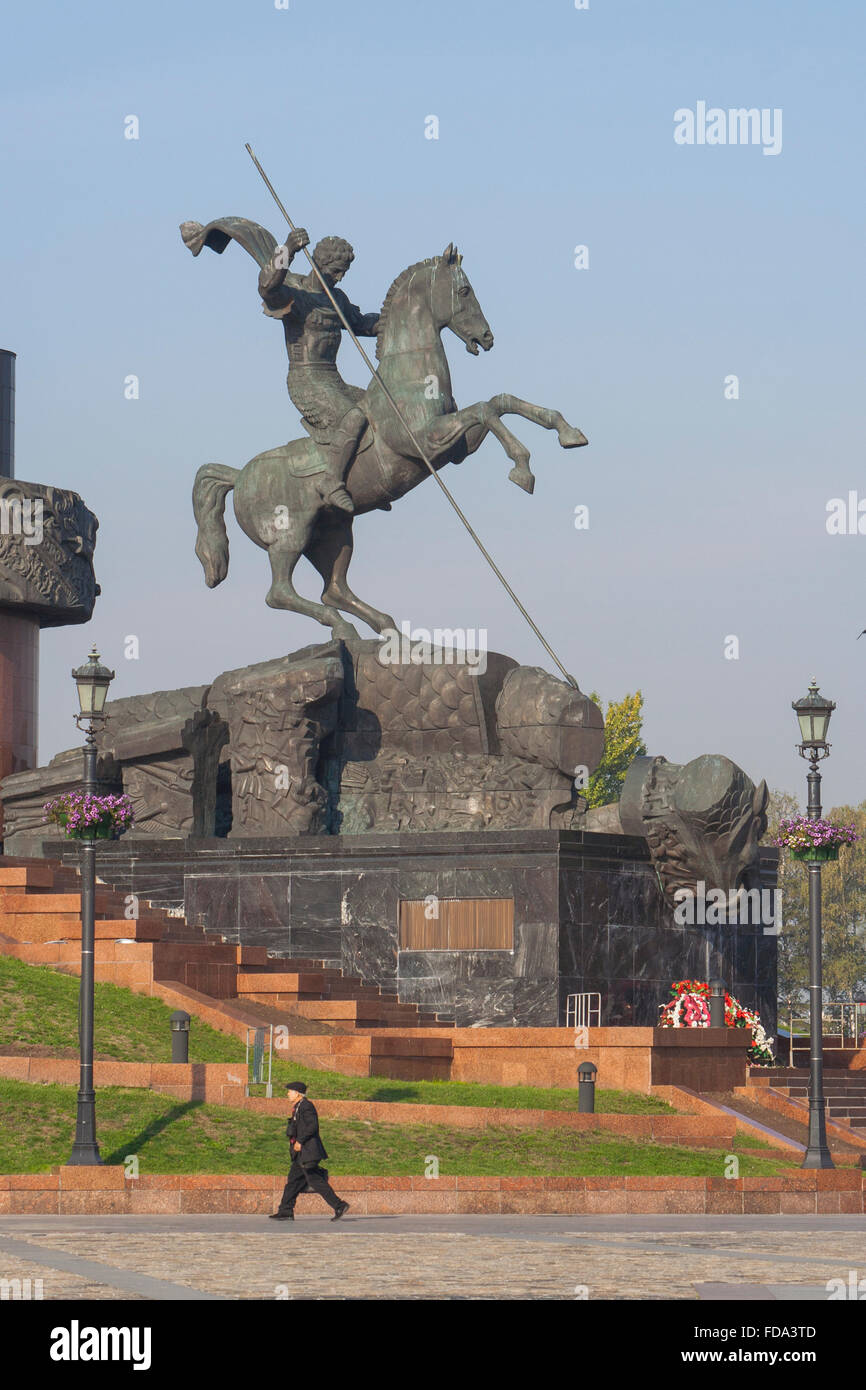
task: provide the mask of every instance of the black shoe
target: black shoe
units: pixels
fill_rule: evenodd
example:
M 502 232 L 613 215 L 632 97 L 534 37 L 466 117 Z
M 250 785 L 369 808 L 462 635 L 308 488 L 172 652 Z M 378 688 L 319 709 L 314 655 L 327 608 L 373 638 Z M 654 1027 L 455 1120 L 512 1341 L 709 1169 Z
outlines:
M 278 1211 L 269 1215 L 269 1219 L 284 1220 L 293 1221 L 294 1217 L 292 1213 L 283 1213 Z
M 335 1210 L 335 1213 L 331 1221 L 338 1221 L 349 1209 L 350 1204 L 345 1201 L 341 1201 L 339 1205 Z

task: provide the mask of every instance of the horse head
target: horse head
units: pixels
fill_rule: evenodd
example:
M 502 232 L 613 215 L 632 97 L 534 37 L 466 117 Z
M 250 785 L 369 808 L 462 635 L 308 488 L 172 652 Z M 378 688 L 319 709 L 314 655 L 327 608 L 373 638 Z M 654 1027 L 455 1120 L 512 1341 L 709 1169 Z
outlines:
M 434 319 L 438 328 L 448 327 L 465 343 L 468 352 L 478 356 L 479 347 L 487 351 L 493 346 L 493 335 L 462 266 L 462 256 L 450 242 L 445 250 L 435 263 L 432 279 L 432 307 Z

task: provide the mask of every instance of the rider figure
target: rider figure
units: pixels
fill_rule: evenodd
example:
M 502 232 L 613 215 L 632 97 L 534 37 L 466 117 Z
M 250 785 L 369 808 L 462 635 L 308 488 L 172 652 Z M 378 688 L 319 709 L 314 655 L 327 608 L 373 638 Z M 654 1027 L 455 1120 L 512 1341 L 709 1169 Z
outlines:
M 268 316 L 282 318 L 289 361 L 287 385 L 290 398 L 302 415 L 302 422 L 319 447 L 327 468 L 315 478 L 322 499 L 351 514 L 355 509 L 345 485 L 346 474 L 367 422 L 358 404 L 365 391 L 343 382 L 335 364 L 343 325 L 313 271 L 306 275 L 293 274 L 289 268 L 296 253 L 310 242 L 306 230 L 299 228 L 291 232 L 284 247 L 279 247 L 259 274 L 259 290 Z M 363 314 L 337 286 L 355 257 L 352 246 L 342 238 L 331 236 L 319 240 L 312 257 L 357 336 L 376 336 L 379 314 Z

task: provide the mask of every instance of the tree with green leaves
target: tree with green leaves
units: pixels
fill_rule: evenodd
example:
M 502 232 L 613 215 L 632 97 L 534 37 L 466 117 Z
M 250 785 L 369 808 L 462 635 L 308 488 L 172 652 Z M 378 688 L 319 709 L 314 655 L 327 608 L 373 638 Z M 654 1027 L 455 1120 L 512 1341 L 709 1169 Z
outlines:
M 841 806 L 829 811 L 825 818 L 836 824 L 854 824 L 861 837 L 854 845 L 841 847 L 838 861 L 825 862 L 822 869 L 822 893 L 823 979 L 826 998 L 833 1002 L 845 1002 L 861 996 L 866 986 L 866 800 L 857 807 Z M 809 979 L 809 931 L 808 870 L 803 862 L 793 860 L 784 848 L 780 852 L 778 885 L 781 896 L 782 927 L 778 940 L 778 983 L 780 1000 L 797 1005 L 806 1002 Z M 780 821 L 802 813 L 796 798 L 785 792 L 772 792 L 766 844 L 777 838 Z
M 635 757 L 645 755 L 647 750 L 642 738 L 643 702 L 642 692 L 638 690 L 635 694 L 626 694 L 619 702 L 609 701 L 605 718 L 604 749 L 600 763 L 590 778 L 584 793 L 589 807 L 599 807 L 615 802 L 619 799 L 629 766 Z M 593 691 L 590 697 L 601 709 L 601 697 Z

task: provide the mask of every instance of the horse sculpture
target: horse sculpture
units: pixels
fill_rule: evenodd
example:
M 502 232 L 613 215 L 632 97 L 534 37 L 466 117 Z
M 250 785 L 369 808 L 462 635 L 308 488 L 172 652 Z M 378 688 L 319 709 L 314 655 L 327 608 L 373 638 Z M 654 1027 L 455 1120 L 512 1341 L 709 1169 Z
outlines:
M 353 547 L 353 516 L 321 500 L 313 476 L 324 466 L 313 438 L 301 438 L 256 456 L 242 470 L 211 463 L 198 469 L 192 494 L 198 530 L 196 549 L 209 587 L 216 587 L 227 575 L 229 550 L 224 514 L 226 495 L 234 489 L 234 510 L 240 528 L 269 555 L 273 580 L 265 601 L 271 606 L 302 613 L 332 628 L 335 637 L 358 637 L 354 627 L 340 616 L 341 611 L 359 617 L 378 633 L 397 627 L 392 618 L 357 597 L 346 582 Z M 514 413 L 556 432 L 564 449 L 585 445 L 588 439 L 556 410 L 540 407 L 506 393 L 458 410 L 452 396 L 450 375 L 441 333 L 448 326 L 474 355 L 493 346 L 493 335 L 452 244 L 442 254 L 410 266 L 399 275 L 388 291 L 379 321 L 377 347 L 380 374 L 434 469 L 461 462 L 480 447 L 489 432 L 499 440 L 513 465 L 508 477 L 530 494 L 534 487 L 529 452 L 502 422 L 502 415 Z M 357 514 L 384 509 L 431 475 L 375 376 L 359 402 L 368 422 L 345 480 Z M 293 575 L 300 556 L 306 556 L 325 581 L 321 604 L 303 597 L 294 588 Z

